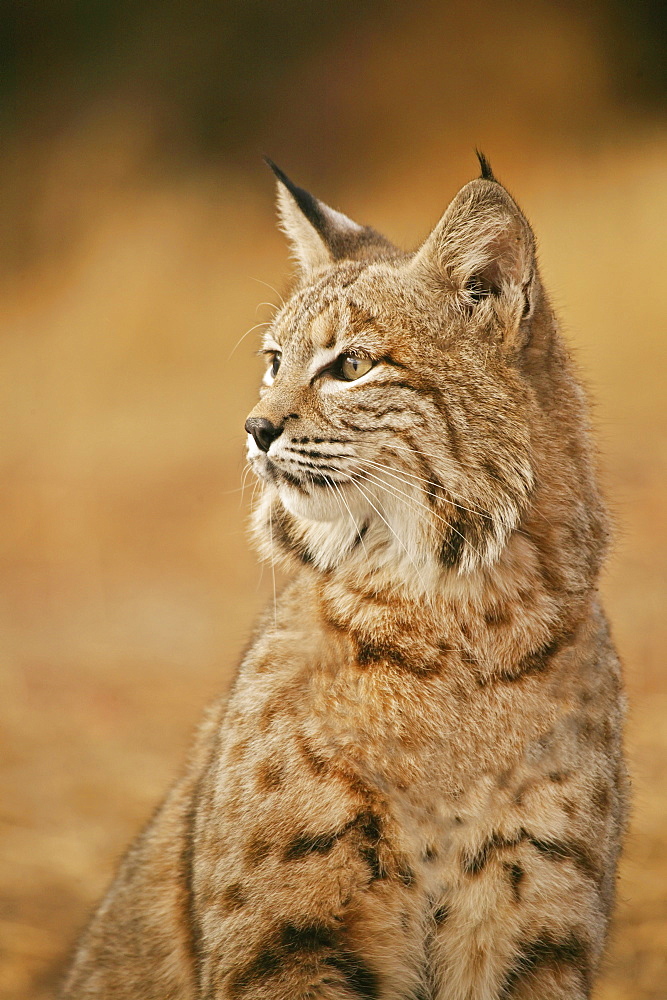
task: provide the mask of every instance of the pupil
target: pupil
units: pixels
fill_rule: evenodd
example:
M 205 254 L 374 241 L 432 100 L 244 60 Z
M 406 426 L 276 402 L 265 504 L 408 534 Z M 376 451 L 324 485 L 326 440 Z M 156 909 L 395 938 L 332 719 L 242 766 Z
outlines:
M 271 368 L 271 372 L 272 376 L 276 375 L 280 366 L 280 356 L 275 356 Z

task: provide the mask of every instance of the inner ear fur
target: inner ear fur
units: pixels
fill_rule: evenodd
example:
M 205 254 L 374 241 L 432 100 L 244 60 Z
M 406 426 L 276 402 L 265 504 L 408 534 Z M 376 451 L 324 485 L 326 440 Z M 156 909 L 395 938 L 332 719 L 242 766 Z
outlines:
M 497 304 L 504 303 L 504 322 L 508 321 L 507 306 L 513 315 L 512 327 L 529 318 L 532 308 L 532 295 L 535 282 L 535 240 L 529 224 L 508 192 L 496 181 L 477 179 L 464 186 L 455 197 L 444 215 L 413 259 L 411 268 L 425 279 L 431 287 L 455 296 L 460 308 L 473 310 L 481 300 L 496 300 Z

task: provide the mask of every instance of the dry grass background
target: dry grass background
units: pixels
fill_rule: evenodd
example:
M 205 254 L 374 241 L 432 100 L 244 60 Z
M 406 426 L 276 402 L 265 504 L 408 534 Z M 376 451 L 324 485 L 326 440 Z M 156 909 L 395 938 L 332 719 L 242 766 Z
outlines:
M 0 280 L 0 405 L 5 432 L 0 455 L 0 619 L 3 764 L 0 780 L 0 999 L 15 1000 L 50 997 L 70 946 L 128 842 L 163 793 L 187 745 L 190 730 L 206 701 L 227 686 L 252 619 L 271 592 L 271 576 L 249 550 L 244 531 L 249 495 L 239 492 L 243 467 L 243 422 L 255 398 L 260 363 L 252 356 L 258 332 L 243 333 L 268 318 L 281 288 L 288 268 L 286 252 L 273 226 L 272 182 L 259 168 L 190 164 L 180 171 L 160 171 L 148 155 L 145 122 L 113 103 L 46 139 L 31 133 L 1 170 L 25 197 L 13 252 L 22 267 L 5 267 Z M 655 116 L 616 120 L 590 142 L 512 116 L 536 67 L 535 58 L 506 93 L 509 110 L 502 121 L 484 123 L 485 149 L 533 223 L 540 243 L 542 266 L 574 351 L 595 397 L 604 474 L 618 523 L 617 544 L 602 585 L 624 662 L 631 707 L 628 741 L 635 786 L 634 815 L 623 866 L 615 931 L 599 1000 L 656 1000 L 667 997 L 667 671 L 665 667 L 667 416 L 665 397 L 667 290 L 667 134 Z M 388 144 L 402 150 L 364 174 L 355 171 L 349 150 L 337 182 L 335 161 L 315 169 L 317 193 L 408 246 L 422 239 L 458 186 L 474 174 L 474 131 L 456 121 L 452 129 L 405 130 Z M 540 93 L 547 96 L 565 79 L 586 93 L 582 113 L 594 116 L 609 104 L 592 51 L 576 32 L 560 33 Z M 400 100 L 400 84 L 379 80 L 383 50 L 377 49 L 363 72 L 372 80 L 371 111 Z M 414 63 L 420 52 L 417 38 L 406 38 L 401 57 Z M 317 69 L 306 59 L 292 82 L 316 77 Z M 283 166 L 308 187 L 312 182 L 287 159 Z M 493 24 L 480 44 L 492 50 Z

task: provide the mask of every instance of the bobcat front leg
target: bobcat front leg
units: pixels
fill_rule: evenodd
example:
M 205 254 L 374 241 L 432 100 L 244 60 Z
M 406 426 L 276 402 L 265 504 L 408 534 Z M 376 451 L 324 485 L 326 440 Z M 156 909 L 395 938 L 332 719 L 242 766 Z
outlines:
M 436 1000 L 589 1000 L 604 946 L 613 897 L 616 857 L 608 851 L 604 838 L 593 844 L 556 834 L 549 835 L 528 825 L 495 833 L 462 858 L 460 877 L 450 883 L 439 910 L 443 916 L 434 939 L 432 953 Z
M 390 1000 L 417 995 L 425 963 L 421 898 L 413 870 L 396 845 L 391 818 L 380 796 L 339 765 L 319 758 L 299 732 L 288 738 L 283 732 L 281 754 L 263 744 L 260 757 L 255 743 L 236 744 L 245 764 L 230 773 L 228 753 L 224 772 L 212 770 L 200 797 L 193 850 L 192 907 L 199 945 L 198 968 L 201 996 L 215 1000 Z

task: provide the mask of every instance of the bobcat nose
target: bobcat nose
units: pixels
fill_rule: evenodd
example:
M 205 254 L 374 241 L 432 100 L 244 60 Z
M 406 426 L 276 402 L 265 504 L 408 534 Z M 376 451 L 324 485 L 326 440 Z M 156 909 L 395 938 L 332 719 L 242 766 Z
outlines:
M 264 452 L 268 452 L 272 443 L 282 432 L 283 428 L 275 426 L 271 421 L 265 418 L 255 417 L 250 417 L 246 420 L 245 429 L 254 439 L 258 447 Z

